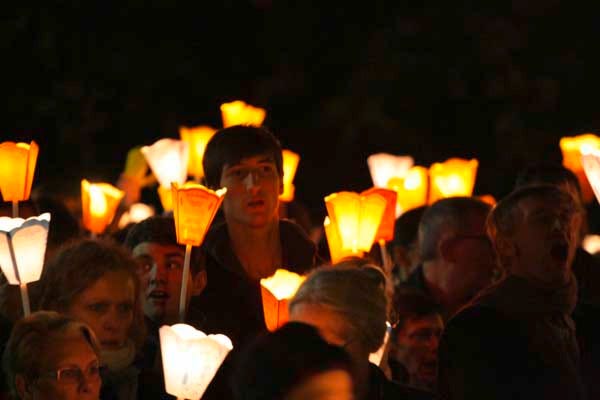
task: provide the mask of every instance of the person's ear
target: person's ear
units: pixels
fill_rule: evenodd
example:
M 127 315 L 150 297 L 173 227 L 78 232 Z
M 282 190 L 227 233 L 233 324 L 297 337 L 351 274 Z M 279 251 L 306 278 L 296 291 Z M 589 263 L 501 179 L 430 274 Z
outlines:
M 197 273 L 192 279 L 192 286 L 191 295 L 194 296 L 200 295 L 203 291 L 207 284 L 207 275 L 206 270 L 202 270 Z
M 19 399 L 26 400 L 32 399 L 32 396 L 28 387 L 25 377 L 21 374 L 17 374 L 15 377 L 15 385 Z

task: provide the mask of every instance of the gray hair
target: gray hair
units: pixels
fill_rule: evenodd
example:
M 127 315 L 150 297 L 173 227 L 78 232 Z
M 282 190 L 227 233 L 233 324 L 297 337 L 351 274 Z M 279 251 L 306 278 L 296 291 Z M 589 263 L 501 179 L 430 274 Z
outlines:
M 489 213 L 491 206 L 484 202 L 472 197 L 453 197 L 440 200 L 435 203 L 426 210 L 423 215 L 420 222 L 418 232 L 420 250 L 422 261 L 428 261 L 436 259 L 439 256 L 438 251 L 438 246 L 440 241 L 445 234 L 459 232 L 465 225 L 465 221 L 471 216 L 480 214 L 485 217 Z
M 381 286 L 380 274 L 372 268 L 362 268 L 338 266 L 339 267 L 321 267 L 312 272 L 300 287 L 289 305 L 290 314 L 298 304 L 316 304 L 328 307 L 343 317 L 348 324 L 354 337 L 361 341 L 370 352 L 376 351 L 382 345 L 386 329 L 386 298 Z
M 46 353 L 57 341 L 71 333 L 79 331 L 84 339 L 88 342 L 95 353 L 99 355 L 99 347 L 96 339 L 91 329 L 86 325 L 61 314 L 50 311 L 38 311 L 18 321 L 13 328 L 3 355 L 3 368 L 9 389 L 13 398 L 18 398 L 15 382 L 17 375 L 22 375 L 28 383 L 35 380 L 41 372 L 40 356 Z

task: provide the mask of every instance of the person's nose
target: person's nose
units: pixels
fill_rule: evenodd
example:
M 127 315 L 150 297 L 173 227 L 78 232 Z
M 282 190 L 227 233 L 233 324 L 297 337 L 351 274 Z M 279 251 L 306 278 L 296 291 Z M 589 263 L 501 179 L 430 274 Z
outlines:
M 168 273 L 166 268 L 165 266 L 158 263 L 154 262 L 151 270 L 150 277 L 150 282 L 157 284 L 158 282 L 164 283 L 167 281 L 167 277 Z
M 434 352 L 437 353 L 438 348 L 439 346 L 440 338 L 439 336 L 434 334 L 435 335 L 431 335 L 428 346 L 429 346 L 429 349 Z
M 100 377 L 92 377 L 88 376 L 83 372 L 80 377 L 78 390 L 80 395 L 92 396 L 99 391 L 99 386 L 101 382 Z
M 246 190 L 250 191 L 257 190 L 259 186 L 260 180 L 260 174 L 258 171 L 252 170 L 247 175 L 244 180 L 244 185 L 246 189 Z

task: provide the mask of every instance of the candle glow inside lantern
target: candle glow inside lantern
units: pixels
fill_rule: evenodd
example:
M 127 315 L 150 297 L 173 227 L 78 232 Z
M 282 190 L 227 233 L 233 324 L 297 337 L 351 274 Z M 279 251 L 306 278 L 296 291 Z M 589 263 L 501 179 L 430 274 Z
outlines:
M 200 399 L 229 352 L 234 348 L 231 341 L 226 335 L 208 335 L 186 324 L 177 324 L 172 326 L 163 325 L 159 330 L 160 344 L 166 392 L 180 399 Z
M 189 149 L 189 159 L 187 168 L 188 174 L 194 176 L 196 181 L 199 182 L 204 175 L 203 164 L 203 157 L 207 144 L 217 130 L 209 126 L 200 126 L 191 128 L 183 126 L 180 129 L 180 136 L 182 140 L 188 143 Z
M 285 324 L 289 320 L 288 305 L 289 300 L 293 297 L 302 283 L 305 279 L 305 277 L 283 269 L 278 269 L 273 276 L 260 280 L 264 316 L 267 327 L 270 331 L 274 331 Z
M 404 178 L 409 170 L 414 164 L 414 159 L 410 156 L 398 156 L 386 153 L 379 153 L 371 155 L 367 158 L 367 162 L 374 186 L 385 188 L 388 182 L 391 178 Z
M 593 255 L 600 252 L 600 235 L 586 235 L 582 243 L 582 247 L 589 253 Z
M 185 317 L 187 297 L 187 289 L 189 277 L 190 261 L 192 246 L 200 246 L 220 206 L 227 189 L 223 188 L 216 191 L 213 191 L 199 184 L 189 182 L 180 186 L 176 183 L 172 183 L 172 202 L 174 205 L 174 217 L 177 241 L 178 243 L 186 246 L 184 262 L 183 281 L 181 289 L 180 302 L 180 320 L 183 321 Z
M 563 158 L 563 166 L 573 172 L 577 177 L 581 187 L 584 202 L 589 203 L 593 198 L 594 193 L 591 186 L 591 182 L 589 182 L 584 171 L 584 167 L 582 163 L 582 153 L 591 153 L 591 151 L 600 149 L 600 137 L 590 133 L 585 134 L 573 137 L 565 137 L 561 138 L 559 144 Z
M 145 146 L 141 148 L 141 152 L 145 157 L 152 171 L 156 177 L 159 183 L 159 187 L 158 191 L 164 210 L 169 211 L 173 209 L 170 192 L 171 190 L 171 183 L 174 182 L 180 185 L 184 184 L 187 178 L 187 170 L 189 154 L 189 147 L 187 143 L 181 140 L 171 139 L 168 138 L 159 140 L 150 146 Z
M 38 145 L 33 141 L 28 144 L 11 142 L 7 142 L 0 143 L 0 190 L 4 202 L 13 202 L 13 217 L 18 217 L 18 202 L 29 200 L 39 149 Z
M 379 228 L 387 203 L 384 197 L 376 193 L 364 194 L 360 194 L 353 192 L 338 192 L 325 197 L 326 208 L 332 225 L 337 229 L 341 244 L 342 250 L 348 250 L 357 255 L 370 250 L 372 246 Z
M 474 188 L 478 165 L 478 161 L 475 159 L 468 160 L 457 158 L 452 158 L 442 163 L 434 163 L 430 168 L 430 187 L 429 204 L 433 204 L 434 202 L 443 198 L 459 196 L 471 196 Z
M 587 178 L 586 179 L 587 184 L 590 186 L 592 191 L 599 203 L 600 201 L 600 149 L 589 147 L 583 149 L 581 153 L 581 160 L 582 168 Z
M 342 249 L 342 245 L 337 228 L 331 224 L 331 219 L 327 216 L 324 221 L 324 229 L 328 245 L 330 256 L 331 263 L 333 264 L 337 263 L 341 261 L 345 258 L 358 255 L 349 250 Z
M 429 183 L 428 178 L 428 169 L 421 166 L 414 166 L 409 170 L 404 178 L 391 178 L 387 184 L 388 188 L 397 192 L 397 204 L 396 215 L 399 216 L 406 211 L 423 206 L 427 204 Z
M 285 149 L 282 151 L 283 161 L 283 184 L 284 188 L 283 192 L 279 197 L 280 201 L 289 202 L 293 201 L 295 193 L 295 188 L 293 182 L 297 169 L 300 160 L 300 156 L 290 150 Z
M 27 292 L 27 283 L 39 280 L 43 269 L 50 218 L 50 213 L 45 213 L 36 217 L 32 217 L 27 219 L 0 217 L 0 267 L 9 284 L 20 286 L 25 316 L 30 313 L 29 299 Z
M 155 211 L 153 207 L 142 203 L 135 203 L 130 206 L 128 211 L 125 212 L 121 217 L 118 224 L 119 229 L 123 229 L 128 225 L 138 223 L 142 221 L 155 215 Z
M 266 110 L 262 108 L 256 107 L 239 100 L 228 103 L 223 103 L 220 107 L 222 116 L 223 126 L 225 128 L 236 125 L 261 126 L 266 116 Z
M 124 192 L 107 183 L 91 183 L 84 179 L 81 182 L 82 208 L 83 226 L 93 234 L 101 234 L 112 221 L 120 202 L 124 196 Z

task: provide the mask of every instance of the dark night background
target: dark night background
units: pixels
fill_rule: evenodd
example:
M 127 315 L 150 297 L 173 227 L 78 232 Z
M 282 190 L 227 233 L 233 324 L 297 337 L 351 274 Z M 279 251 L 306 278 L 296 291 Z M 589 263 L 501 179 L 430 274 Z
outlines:
M 490 193 L 500 198 L 510 190 L 518 170 L 532 161 L 560 160 L 559 137 L 593 131 L 600 121 L 597 98 L 600 82 L 599 73 L 600 5 L 583 7 L 555 0 L 460 2 L 381 1 L 367 2 L 298 2 L 274 0 L 195 2 L 193 9 L 172 1 L 122 1 L 117 3 L 50 1 L 33 5 L 4 6 L 0 27 L 2 103 L 0 107 L 0 140 L 37 140 L 41 148 L 36 183 L 60 180 L 72 183 L 75 192 L 82 177 L 115 182 L 129 148 L 165 137 L 178 137 L 179 125 L 221 125 L 219 105 L 237 98 L 268 109 L 266 125 L 272 128 L 284 146 L 303 155 L 295 182 L 299 199 L 318 215 L 322 210 L 322 196 L 341 189 L 362 190 L 371 185 L 365 157 L 377 151 L 412 155 L 421 166 L 452 157 L 476 157 L 481 161 L 475 193 Z

